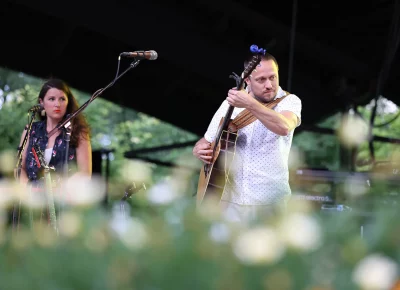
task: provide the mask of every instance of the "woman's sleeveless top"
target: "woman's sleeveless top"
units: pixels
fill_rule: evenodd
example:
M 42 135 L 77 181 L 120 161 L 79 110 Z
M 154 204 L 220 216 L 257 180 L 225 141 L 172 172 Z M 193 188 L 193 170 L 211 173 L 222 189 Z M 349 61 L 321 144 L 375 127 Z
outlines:
M 34 144 L 38 144 L 40 150 L 44 153 L 47 146 L 48 140 L 46 128 L 46 120 L 32 123 L 32 128 L 29 137 L 29 143 L 27 148 L 26 163 L 26 167 L 28 178 L 31 183 L 37 183 L 43 176 L 43 170 L 33 154 L 32 147 Z M 49 165 L 54 167 L 56 171 L 50 170 L 53 181 L 57 181 L 64 176 L 63 172 L 64 168 L 66 149 L 67 142 L 64 139 L 64 134 L 62 133 L 56 137 Z M 68 176 L 77 171 L 76 158 L 76 148 L 70 145 L 68 149 Z

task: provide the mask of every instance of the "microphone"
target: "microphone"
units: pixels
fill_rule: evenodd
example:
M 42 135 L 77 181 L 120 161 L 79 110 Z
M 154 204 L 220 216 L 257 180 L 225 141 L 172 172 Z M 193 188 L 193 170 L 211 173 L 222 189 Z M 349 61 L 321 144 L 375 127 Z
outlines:
M 35 105 L 28 110 L 28 112 L 34 112 L 34 113 L 42 111 L 44 109 L 42 105 L 40 104 L 36 104 L 38 105 Z
M 152 50 L 148 51 L 141 51 L 127 52 L 123 52 L 122 51 L 121 56 L 131 58 L 133 57 L 134 58 L 152 60 L 156 60 L 158 57 L 158 55 L 156 51 Z

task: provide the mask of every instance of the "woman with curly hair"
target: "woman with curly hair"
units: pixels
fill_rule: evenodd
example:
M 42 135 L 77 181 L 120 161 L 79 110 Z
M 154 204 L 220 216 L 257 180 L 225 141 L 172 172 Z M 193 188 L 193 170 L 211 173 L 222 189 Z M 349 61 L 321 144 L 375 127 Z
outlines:
M 48 194 L 49 188 L 52 192 L 51 197 L 59 192 L 64 181 L 69 180 L 74 177 L 86 177 L 91 178 L 92 172 L 92 155 L 90 137 L 90 130 L 87 122 L 83 114 L 78 114 L 71 120 L 70 133 L 63 128 L 48 137 L 48 134 L 70 115 L 76 111 L 79 107 L 77 102 L 70 89 L 66 83 L 59 79 L 50 79 L 44 83 L 38 96 L 38 102 L 43 109 L 38 115 L 40 120 L 33 123 L 27 137 L 26 145 L 21 154 L 22 161 L 19 175 L 19 179 L 22 184 L 26 185 L 32 194 L 43 197 L 43 192 Z M 20 146 L 22 146 L 26 134 L 27 126 L 21 136 Z M 65 140 L 69 136 L 69 143 Z M 66 165 L 64 160 L 68 160 Z M 47 168 L 52 168 L 46 172 Z M 50 175 L 44 174 L 50 172 Z

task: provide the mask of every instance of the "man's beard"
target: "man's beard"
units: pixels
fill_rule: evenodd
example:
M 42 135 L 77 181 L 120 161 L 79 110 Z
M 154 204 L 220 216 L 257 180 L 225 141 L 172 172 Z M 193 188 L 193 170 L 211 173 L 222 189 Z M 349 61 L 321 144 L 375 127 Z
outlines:
M 256 95 L 253 93 L 254 98 L 258 100 L 259 102 L 264 103 L 268 103 L 274 100 L 276 96 L 276 94 L 273 94 L 275 92 L 272 91 L 267 94 L 270 94 L 272 93 L 273 95 L 271 98 L 267 97 L 261 97 L 257 95 Z

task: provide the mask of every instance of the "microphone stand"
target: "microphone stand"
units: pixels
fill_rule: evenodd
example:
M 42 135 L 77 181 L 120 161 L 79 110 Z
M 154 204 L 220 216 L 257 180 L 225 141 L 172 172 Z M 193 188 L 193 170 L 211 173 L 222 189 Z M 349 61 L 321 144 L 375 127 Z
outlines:
M 64 139 L 66 142 L 65 161 L 63 171 L 64 169 L 63 173 L 64 177 L 68 177 L 68 170 L 69 150 L 69 146 L 71 134 L 72 126 L 70 122 L 69 125 L 70 126 L 65 126 L 64 135 Z
M 32 124 L 35 118 L 34 119 L 36 112 L 34 109 L 31 113 L 30 121 L 26 129 L 26 132 L 22 143 L 20 147 L 18 147 L 17 160 L 17 162 L 15 168 L 15 176 L 14 174 L 15 179 L 19 182 L 22 164 L 22 153 L 24 152 L 28 137 L 32 127 Z M 21 204 L 21 199 L 18 204 L 17 206 L 14 202 L 12 217 L 12 223 L 14 228 L 18 224 L 19 214 L 18 215 L 18 220 L 17 217 L 17 209 L 18 207 L 18 212 Z
M 68 167 L 69 153 L 69 146 L 71 134 L 72 126 L 71 122 L 69 122 L 64 126 L 63 131 L 63 137 L 65 141 L 66 145 L 65 152 L 63 170 L 62 174 L 63 178 L 63 180 L 67 180 L 68 176 L 68 171 L 69 165 Z M 62 184 L 61 193 L 60 192 L 61 198 L 60 197 L 61 202 L 59 204 L 59 215 L 61 215 L 61 209 L 63 209 L 64 205 L 63 195 L 64 193 L 64 184 Z M 70 115 L 67 115 L 67 119 L 68 117 Z
M 34 120 L 34 117 L 36 113 L 36 111 L 32 111 L 30 122 L 26 128 L 26 132 L 22 143 L 20 147 L 18 147 L 17 159 L 17 163 L 15 168 L 16 170 L 15 178 L 18 180 L 20 176 L 20 171 L 22 164 L 22 152 L 24 151 L 28 137 L 29 133 L 31 130 L 32 124 Z
M 94 93 L 88 101 L 87 101 L 79 108 L 76 111 L 65 118 L 65 120 L 61 122 L 52 130 L 47 134 L 48 139 L 59 130 L 65 130 L 65 139 L 67 143 L 66 148 L 64 170 L 65 178 L 69 177 L 68 176 L 68 160 L 69 144 L 71 133 L 71 120 L 80 113 L 92 102 L 99 96 L 107 89 L 113 85 L 113 84 L 130 70 L 138 65 L 141 59 L 135 59 L 126 70 L 121 73 L 121 74 L 116 76 L 114 80 L 108 84 L 105 88 L 101 88 Z

